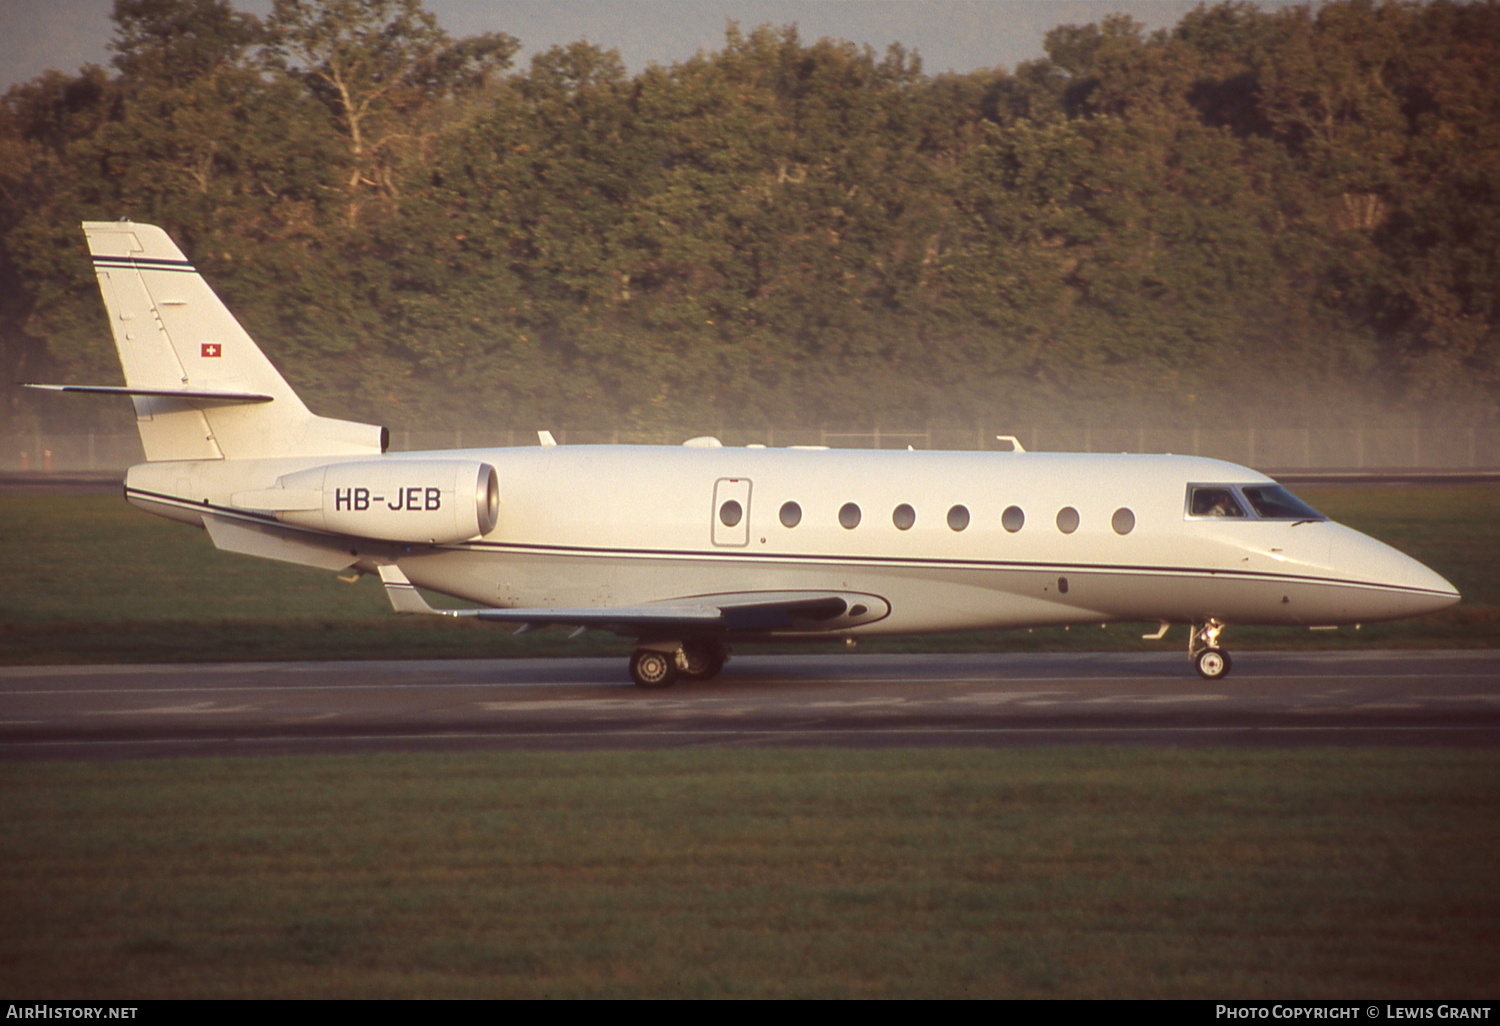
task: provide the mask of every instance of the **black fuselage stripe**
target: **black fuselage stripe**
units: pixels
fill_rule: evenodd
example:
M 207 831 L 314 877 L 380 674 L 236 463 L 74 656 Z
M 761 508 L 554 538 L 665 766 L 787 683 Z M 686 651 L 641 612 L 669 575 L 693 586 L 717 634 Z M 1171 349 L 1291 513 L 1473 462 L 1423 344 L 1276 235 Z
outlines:
M 805 564 L 828 563 L 932 569 L 981 569 L 1058 573 L 1104 573 L 1242 580 L 1295 584 L 1333 585 L 1391 592 L 1443 596 L 1449 593 L 1435 590 L 1332 577 L 1265 573 L 1256 571 L 1120 564 L 1098 564 L 993 560 L 964 560 L 911 557 L 734 552 L 705 550 L 634 549 L 485 542 L 470 542 L 457 545 L 436 545 L 434 549 L 529 553 L 587 558 L 646 558 L 701 559 L 798 563 Z M 277 524 L 289 530 L 325 537 L 341 537 L 327 532 L 286 524 L 273 516 L 127 487 L 124 493 L 197 511 Z M 367 539 L 375 545 L 402 544 L 376 539 Z

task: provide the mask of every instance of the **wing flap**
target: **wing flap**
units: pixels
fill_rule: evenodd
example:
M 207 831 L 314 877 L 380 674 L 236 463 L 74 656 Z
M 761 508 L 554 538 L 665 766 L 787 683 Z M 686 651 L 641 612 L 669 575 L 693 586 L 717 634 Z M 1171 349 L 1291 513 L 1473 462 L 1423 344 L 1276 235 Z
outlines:
M 560 609 L 530 608 L 473 610 L 470 614 L 483 621 L 529 624 L 534 627 L 547 626 L 573 626 L 608 629 L 622 629 L 626 634 L 634 630 L 688 627 L 709 628 L 724 626 L 722 612 L 712 607 L 680 606 L 607 607 L 596 609 Z
M 587 608 L 508 608 L 437 610 L 425 601 L 398 566 L 388 565 L 378 568 L 394 610 L 401 613 L 421 613 L 475 618 L 483 621 L 520 624 L 527 627 L 560 626 L 611 630 L 617 633 L 636 636 L 664 631 L 694 631 L 759 632 L 782 631 L 813 632 L 841 629 L 875 621 L 889 615 L 889 604 L 877 596 L 853 593 L 807 592 L 752 592 L 691 596 L 640 605 Z

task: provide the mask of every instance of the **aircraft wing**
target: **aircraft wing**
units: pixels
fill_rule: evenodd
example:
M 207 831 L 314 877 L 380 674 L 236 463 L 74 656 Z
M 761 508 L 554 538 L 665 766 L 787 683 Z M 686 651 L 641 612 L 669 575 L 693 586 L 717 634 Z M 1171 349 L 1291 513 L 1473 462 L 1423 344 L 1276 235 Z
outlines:
M 660 631 L 730 631 L 827 630 L 881 619 L 890 612 L 888 604 L 876 596 L 852 593 L 796 591 L 728 593 L 687 597 L 642 605 L 586 608 L 505 608 L 458 610 L 435 610 L 424 600 L 397 566 L 381 566 L 380 575 L 396 612 L 438 614 L 520 624 L 526 627 L 557 626 L 602 629 L 633 636 Z

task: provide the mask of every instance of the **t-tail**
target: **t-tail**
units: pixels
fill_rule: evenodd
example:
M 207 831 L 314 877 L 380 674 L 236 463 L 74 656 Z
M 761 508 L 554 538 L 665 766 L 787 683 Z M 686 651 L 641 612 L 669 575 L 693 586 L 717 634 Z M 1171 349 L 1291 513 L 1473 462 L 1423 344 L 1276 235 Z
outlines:
M 385 450 L 387 434 L 378 426 L 313 415 L 171 239 L 157 226 L 125 222 L 84 222 L 83 227 L 125 377 L 126 386 L 32 385 L 50 390 L 130 395 L 134 404 L 147 461 L 379 454 Z

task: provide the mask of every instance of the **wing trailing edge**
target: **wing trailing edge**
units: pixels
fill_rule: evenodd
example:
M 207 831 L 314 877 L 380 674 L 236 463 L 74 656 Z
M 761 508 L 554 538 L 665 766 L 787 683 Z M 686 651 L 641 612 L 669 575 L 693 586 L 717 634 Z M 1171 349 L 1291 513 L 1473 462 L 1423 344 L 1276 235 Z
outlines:
M 677 631 L 687 633 L 724 632 L 824 632 L 877 621 L 889 615 L 889 604 L 877 596 L 858 593 L 810 592 L 749 592 L 694 596 L 643 605 L 588 608 L 508 608 L 437 610 L 428 604 L 397 565 L 382 565 L 378 571 L 395 612 L 477 618 L 482 621 L 519 624 L 524 629 L 552 626 L 610 630 L 628 636 Z

